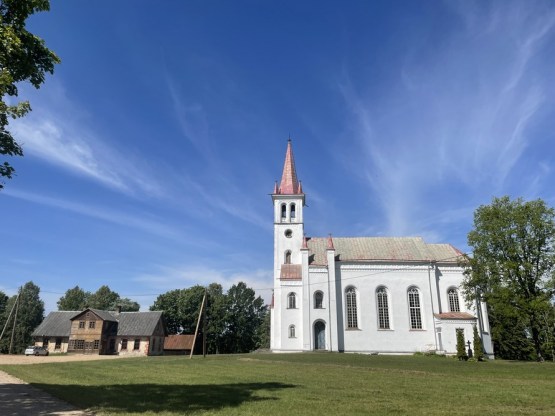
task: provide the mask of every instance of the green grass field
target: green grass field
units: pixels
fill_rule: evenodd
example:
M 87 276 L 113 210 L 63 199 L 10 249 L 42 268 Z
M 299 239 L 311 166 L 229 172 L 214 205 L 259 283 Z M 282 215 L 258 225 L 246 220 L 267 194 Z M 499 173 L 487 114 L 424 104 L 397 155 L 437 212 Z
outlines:
M 100 415 L 317 415 L 350 415 L 354 414 L 397 415 L 555 415 L 555 365 L 551 363 L 522 363 L 498 361 L 480 363 L 460 362 L 450 358 L 414 356 L 374 356 L 347 354 L 314 353 L 310 354 L 260 354 L 200 357 L 190 360 L 186 357 L 151 357 L 98 361 L 27 365 L 0 366 L 4 370 L 81 408 L 86 408 Z

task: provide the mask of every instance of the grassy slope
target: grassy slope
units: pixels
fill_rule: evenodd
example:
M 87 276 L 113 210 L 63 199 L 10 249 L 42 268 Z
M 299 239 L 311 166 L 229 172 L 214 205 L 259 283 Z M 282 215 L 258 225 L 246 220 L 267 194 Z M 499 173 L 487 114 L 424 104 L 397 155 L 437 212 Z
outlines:
M 184 357 L 149 357 L 114 360 L 14 366 L 0 366 L 4 370 L 58 396 L 79 407 L 110 415 L 135 414 L 179 415 L 188 414 L 294 415 L 407 414 L 447 415 L 460 414 L 555 415 L 555 364 L 501 362 L 467 363 L 445 358 L 314 353 L 281 355 L 259 354 L 188 359 Z

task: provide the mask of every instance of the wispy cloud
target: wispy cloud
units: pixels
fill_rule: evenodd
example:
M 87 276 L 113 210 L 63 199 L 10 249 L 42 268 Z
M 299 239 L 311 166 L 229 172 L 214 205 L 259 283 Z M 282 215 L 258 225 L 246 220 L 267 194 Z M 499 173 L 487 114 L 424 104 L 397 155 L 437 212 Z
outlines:
M 340 86 L 340 91 L 355 120 L 353 131 L 361 151 L 357 163 L 345 164 L 357 168 L 352 171 L 365 178 L 383 207 L 388 234 L 429 234 L 438 217 L 445 219 L 443 212 L 452 212 L 466 194 L 466 206 L 472 206 L 483 197 L 506 192 L 507 181 L 534 139 L 528 132 L 538 120 L 542 106 L 546 101 L 545 91 L 549 91 L 545 65 L 553 61 L 543 48 L 554 37 L 555 10 L 538 8 L 528 3 L 495 3 L 493 7 L 481 7 L 480 3 L 458 2 L 456 9 L 465 23 L 463 29 L 445 33 L 445 41 L 430 52 L 430 45 L 420 45 L 417 50 L 408 51 L 403 66 L 398 68 L 399 84 L 392 87 L 388 96 L 372 96 L 359 92 L 366 90 L 353 82 L 347 70 Z M 434 200 L 434 189 L 452 186 L 453 201 Z M 506 27 L 511 26 L 511 36 L 507 32 Z
M 157 170 L 150 168 L 145 160 L 135 160 L 129 150 L 124 154 L 87 126 L 89 122 L 81 109 L 67 97 L 63 88 L 58 82 L 53 81 L 38 94 L 28 88 L 25 93 L 30 96 L 34 111 L 25 117 L 11 122 L 10 126 L 21 143 L 26 154 L 37 157 L 48 163 L 90 179 L 115 190 L 129 194 L 145 194 L 157 196 L 163 192 L 159 183 L 151 174 Z M 143 172 L 149 172 L 148 176 Z
M 176 231 L 175 227 L 172 227 L 162 222 L 154 221 L 147 216 L 141 217 L 131 215 L 127 212 L 124 213 L 99 207 L 77 203 L 62 199 L 30 193 L 10 188 L 4 190 L 2 194 L 12 197 L 31 202 L 60 209 L 98 219 L 115 224 L 128 227 L 139 229 L 149 233 L 173 239 L 182 238 L 182 235 Z

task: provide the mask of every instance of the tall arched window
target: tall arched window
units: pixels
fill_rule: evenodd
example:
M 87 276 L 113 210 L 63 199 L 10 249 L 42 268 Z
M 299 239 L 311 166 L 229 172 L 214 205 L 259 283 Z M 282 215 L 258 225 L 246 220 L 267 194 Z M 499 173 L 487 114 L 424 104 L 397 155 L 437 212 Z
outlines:
M 286 204 L 282 204 L 281 207 L 281 220 L 286 219 Z
M 345 290 L 346 296 L 347 323 L 347 328 L 358 328 L 357 307 L 357 296 L 355 287 L 350 287 Z
M 288 250 L 285 252 L 284 263 L 285 264 L 291 264 L 291 252 L 292 251 Z
M 459 298 L 457 290 L 454 288 L 450 288 L 448 291 L 449 311 L 452 312 L 460 312 Z
M 389 314 L 389 308 L 387 288 L 383 287 L 379 287 L 376 292 L 376 300 L 378 311 L 378 329 L 390 329 Z
M 296 218 L 296 206 L 293 202 L 290 207 L 290 218 L 292 219 Z
M 314 307 L 315 309 L 319 309 L 323 308 L 323 292 L 319 291 L 316 291 L 314 294 Z
M 419 290 L 415 287 L 413 287 L 408 290 L 409 316 L 410 314 L 410 329 L 422 329 L 421 308 L 420 303 L 420 299 Z
M 290 309 L 295 309 L 296 307 L 296 296 L 294 292 L 288 294 L 288 301 L 287 308 Z
M 294 338 L 296 337 L 295 330 L 295 325 L 290 325 L 289 328 L 289 338 Z

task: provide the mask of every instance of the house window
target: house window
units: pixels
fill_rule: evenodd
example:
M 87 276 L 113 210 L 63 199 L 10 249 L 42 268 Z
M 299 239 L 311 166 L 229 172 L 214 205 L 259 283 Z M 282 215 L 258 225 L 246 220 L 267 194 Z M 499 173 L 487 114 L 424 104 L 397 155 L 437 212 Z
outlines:
M 452 288 L 448 290 L 449 311 L 452 312 L 460 312 L 459 298 L 457 290 L 454 288 Z
M 296 309 L 296 297 L 295 293 L 289 293 L 288 295 L 288 299 L 287 308 L 290 309 Z
M 284 264 L 291 264 L 291 251 L 287 250 L 285 253 L 285 259 Z
M 140 346 L 140 339 L 135 339 L 134 342 L 134 348 L 132 349 L 136 350 L 139 350 Z
M 286 206 L 287 205 L 283 204 L 281 206 L 281 218 L 282 220 L 286 219 Z
M 61 349 L 61 347 L 62 339 L 60 338 L 56 338 L 55 345 L 55 350 L 57 350 Z
M 356 290 L 353 286 L 346 289 L 346 297 L 347 319 L 347 328 L 358 328 L 357 309 L 357 297 Z
M 93 349 L 98 350 L 100 345 L 100 340 L 94 340 L 94 344 Z
M 127 350 L 127 348 L 128 340 L 126 339 L 122 339 L 122 344 L 121 349 L 123 350 Z
M 291 204 L 290 209 L 290 216 L 292 219 L 296 218 L 296 206 L 293 202 L 293 204 Z
M 296 337 L 295 330 L 295 325 L 290 325 L 289 328 L 288 332 L 289 336 L 289 338 L 294 338 Z
M 83 350 L 84 348 L 84 340 L 75 340 L 74 346 L 75 344 L 75 350 Z
M 418 289 L 413 287 L 408 290 L 409 313 L 410 317 L 410 329 L 422 329 L 421 309 L 420 304 L 420 297 Z
M 80 329 L 84 329 L 85 327 L 85 321 L 79 321 L 79 327 Z
M 378 329 L 390 329 L 389 315 L 389 311 L 388 296 L 387 289 L 384 287 L 379 287 L 376 292 L 376 300 L 378 311 Z
M 94 329 L 95 327 L 96 322 L 94 321 L 89 321 L 89 329 Z
M 49 341 L 49 339 L 50 338 L 47 337 L 43 338 L 43 347 L 49 348 L 48 347 Z
M 323 307 L 323 292 L 319 291 L 316 291 L 314 294 L 314 308 L 317 309 L 322 309 Z

